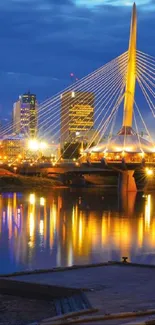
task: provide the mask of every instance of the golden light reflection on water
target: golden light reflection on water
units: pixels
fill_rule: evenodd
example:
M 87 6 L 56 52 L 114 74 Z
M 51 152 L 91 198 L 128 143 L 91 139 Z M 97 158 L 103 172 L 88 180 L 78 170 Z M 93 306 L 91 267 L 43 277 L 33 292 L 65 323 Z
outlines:
M 117 196 L 103 200 L 103 194 L 99 194 L 94 197 L 89 192 L 83 196 L 75 193 L 72 199 L 70 195 L 60 191 L 45 195 L 41 195 L 33 193 L 21 196 L 16 193 L 2 193 L 0 196 L 0 244 L 3 237 L 10 242 L 9 249 L 17 268 L 37 268 L 41 268 L 52 267 L 58 265 L 69 265 L 104 261 L 111 260 L 120 260 L 122 256 L 128 256 L 129 260 L 136 260 L 136 258 L 145 257 L 149 254 L 154 254 L 155 244 L 155 229 L 154 198 L 153 194 L 149 194 L 142 197 L 136 202 L 136 196 L 130 194 L 128 198 L 123 198 L 121 208 L 119 206 Z M 0 250 L 7 250 L 5 246 L 1 245 Z
M 142 248 L 143 242 L 144 231 L 143 222 L 143 218 L 139 218 L 138 223 L 138 244 L 139 248 Z
M 151 217 L 151 196 L 150 194 L 145 197 L 146 201 L 145 206 L 145 229 L 148 231 L 150 227 Z

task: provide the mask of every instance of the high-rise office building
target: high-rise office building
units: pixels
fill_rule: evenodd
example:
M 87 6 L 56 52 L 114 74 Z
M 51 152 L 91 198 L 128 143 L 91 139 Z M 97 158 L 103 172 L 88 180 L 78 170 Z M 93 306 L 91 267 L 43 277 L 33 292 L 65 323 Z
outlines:
M 71 91 L 73 92 L 66 92 L 61 95 L 61 124 L 60 137 L 61 147 L 62 149 L 66 141 L 67 142 L 72 142 L 76 141 L 76 136 L 89 130 L 93 129 L 94 123 L 94 95 L 93 93 L 85 92 L 77 92 Z
M 37 132 L 37 122 L 38 104 L 36 99 L 36 95 L 32 94 L 29 92 L 19 96 L 19 97 L 18 101 L 14 103 L 13 110 L 13 132 L 17 134 L 24 134 L 27 138 L 27 136 L 33 138 L 36 136 Z

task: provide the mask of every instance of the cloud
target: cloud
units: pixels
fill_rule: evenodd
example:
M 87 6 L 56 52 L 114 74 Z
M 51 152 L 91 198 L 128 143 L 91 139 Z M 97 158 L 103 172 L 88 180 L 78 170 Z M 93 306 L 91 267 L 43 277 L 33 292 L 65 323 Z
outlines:
M 122 1 L 116 1 L 105 0 L 104 4 L 98 2 L 98 5 L 91 7 L 87 6 L 85 2 L 81 3 L 74 0 L 0 0 L 0 20 L 2 28 L 0 30 L 0 42 L 1 46 L 0 57 L 0 81 L 1 85 L 0 96 L 0 104 L 7 106 L 7 110 L 12 109 L 12 102 L 17 98 L 19 94 L 29 89 L 36 93 L 40 101 L 62 89 L 70 83 L 70 72 L 73 71 L 80 78 L 89 73 L 123 52 L 127 50 L 128 44 L 129 28 L 131 13 L 131 7 L 127 6 L 122 6 Z M 142 0 L 138 10 L 138 19 L 139 23 L 138 34 L 138 45 L 141 50 L 154 54 L 155 46 L 152 40 L 152 31 L 155 30 L 155 23 L 152 11 L 148 16 L 146 10 L 152 6 L 153 2 L 146 6 Z M 115 10 L 112 5 L 116 5 Z M 54 77 L 59 80 L 53 80 Z
M 75 0 L 75 3 L 80 6 L 85 6 L 89 8 L 93 8 L 93 7 L 105 5 L 116 6 L 132 6 L 134 1 L 132 0 Z M 153 1 L 149 0 L 137 0 L 136 3 L 139 6 L 148 5 Z

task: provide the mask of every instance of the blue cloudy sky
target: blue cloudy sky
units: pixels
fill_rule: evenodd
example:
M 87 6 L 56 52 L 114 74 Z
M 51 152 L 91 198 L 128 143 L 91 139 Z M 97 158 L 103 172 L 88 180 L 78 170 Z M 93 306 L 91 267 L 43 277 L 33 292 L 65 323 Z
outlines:
M 73 72 L 80 78 L 94 70 L 118 55 L 127 50 L 132 0 L 1 0 L 0 3 L 0 105 L 0 117 L 11 116 L 12 104 L 17 98 L 19 94 L 29 90 L 36 93 L 40 102 L 67 86 L 70 82 L 70 72 Z M 138 18 L 138 48 L 145 52 L 155 56 L 155 44 L 154 40 L 155 30 L 155 0 L 137 0 Z

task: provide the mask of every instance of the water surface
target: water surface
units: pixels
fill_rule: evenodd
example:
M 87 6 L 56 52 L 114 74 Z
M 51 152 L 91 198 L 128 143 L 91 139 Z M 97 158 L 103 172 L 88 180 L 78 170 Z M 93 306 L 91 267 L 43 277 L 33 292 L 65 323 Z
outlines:
M 106 192 L 100 189 L 57 189 L 44 193 L 1 193 L 0 198 L 0 273 L 9 273 L 17 271 L 38 269 L 43 268 L 51 268 L 57 266 L 70 266 L 74 264 L 83 264 L 101 262 L 112 260 L 121 260 L 121 256 L 128 256 L 128 260 L 141 263 L 155 264 L 155 194 L 149 194 L 144 197 L 141 193 L 131 193 L 127 196 L 122 197 L 118 197 L 117 193 Z

